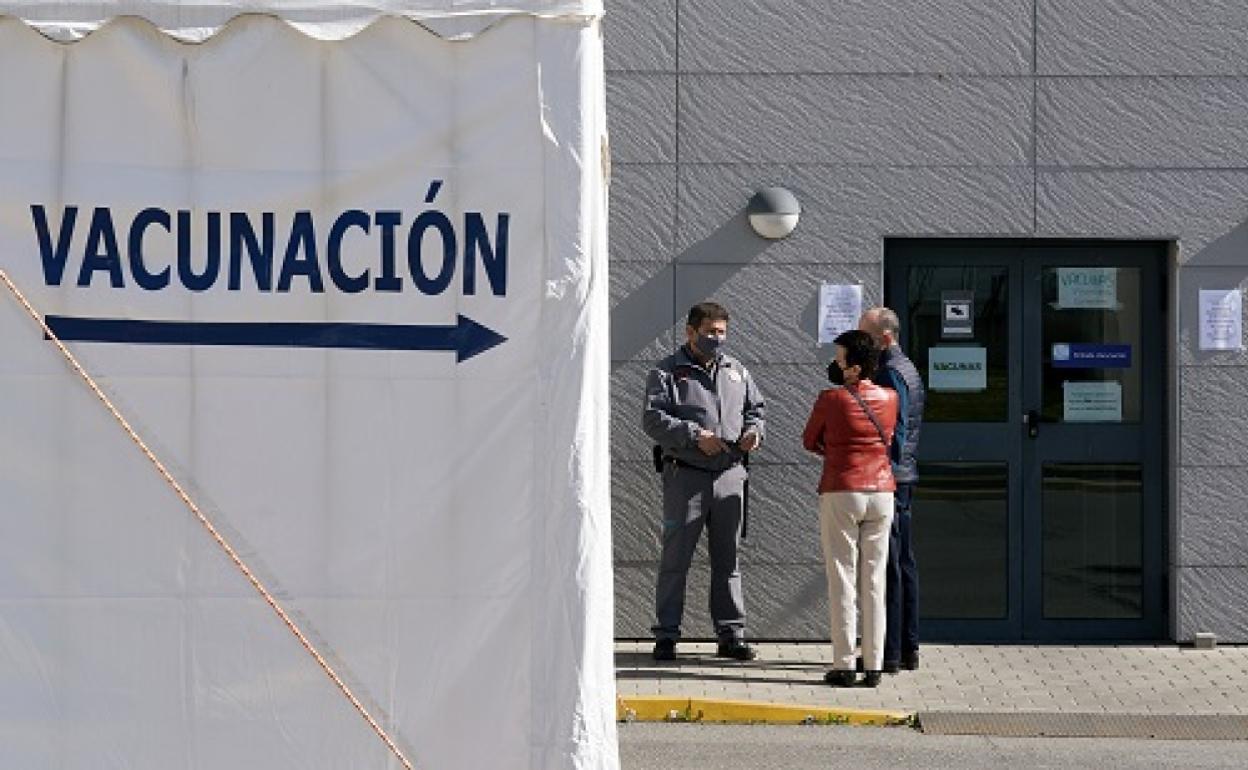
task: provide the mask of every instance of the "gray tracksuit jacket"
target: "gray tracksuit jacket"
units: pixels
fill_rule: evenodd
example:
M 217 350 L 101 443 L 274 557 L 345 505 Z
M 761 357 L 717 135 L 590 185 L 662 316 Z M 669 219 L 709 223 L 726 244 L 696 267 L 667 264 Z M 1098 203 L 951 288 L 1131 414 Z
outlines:
M 660 362 L 648 373 L 643 416 L 643 427 L 647 435 L 661 447 L 665 455 L 690 466 L 711 471 L 725 470 L 740 462 L 744 454 L 735 445 L 746 432 L 754 430 L 762 440 L 764 429 L 764 400 L 748 371 L 738 360 L 721 354 L 709 371 L 691 357 L 686 345 L 675 353 Z M 697 447 L 697 437 L 702 429 L 711 431 L 731 446 L 730 451 L 713 456 L 704 455 Z

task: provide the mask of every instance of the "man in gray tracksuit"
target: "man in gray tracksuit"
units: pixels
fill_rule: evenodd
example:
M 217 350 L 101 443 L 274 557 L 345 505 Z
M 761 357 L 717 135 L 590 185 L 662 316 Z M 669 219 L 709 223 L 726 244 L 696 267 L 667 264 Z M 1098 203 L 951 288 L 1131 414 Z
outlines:
M 703 528 L 707 530 L 711 567 L 710 610 L 718 642 L 717 655 L 740 660 L 754 659 L 755 652 L 744 640 L 745 617 L 737 552 L 742 527 L 746 470 L 742 461 L 762 442 L 764 427 L 764 400 L 747 370 L 735 359 L 719 352 L 727 333 L 728 312 L 717 303 L 703 302 L 691 308 L 687 320 L 685 346 L 656 365 L 648 374 L 642 427 L 661 452 L 663 503 L 662 552 L 656 589 L 655 660 L 673 660 L 680 633 L 687 573 Z

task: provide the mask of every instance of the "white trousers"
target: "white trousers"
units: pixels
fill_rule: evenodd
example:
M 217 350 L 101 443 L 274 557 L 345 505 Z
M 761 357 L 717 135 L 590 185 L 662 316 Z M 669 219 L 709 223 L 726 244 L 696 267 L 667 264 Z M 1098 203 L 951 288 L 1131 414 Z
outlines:
M 890 529 L 894 504 L 892 492 L 828 492 L 820 495 L 820 532 L 827 577 L 834 670 L 854 671 L 857 616 L 860 603 L 863 624 L 862 635 L 862 652 L 865 671 L 881 670 L 886 627 L 885 591 Z

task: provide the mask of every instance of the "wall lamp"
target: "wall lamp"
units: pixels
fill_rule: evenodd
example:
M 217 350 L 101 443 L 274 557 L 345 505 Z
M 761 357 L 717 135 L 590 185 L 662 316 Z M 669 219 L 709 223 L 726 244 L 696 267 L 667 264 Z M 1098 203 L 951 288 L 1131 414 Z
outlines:
M 779 187 L 769 187 L 758 190 L 748 203 L 747 214 L 752 229 L 761 237 L 772 240 L 785 238 L 796 228 L 801 212 L 800 204 L 796 196 L 787 189 Z

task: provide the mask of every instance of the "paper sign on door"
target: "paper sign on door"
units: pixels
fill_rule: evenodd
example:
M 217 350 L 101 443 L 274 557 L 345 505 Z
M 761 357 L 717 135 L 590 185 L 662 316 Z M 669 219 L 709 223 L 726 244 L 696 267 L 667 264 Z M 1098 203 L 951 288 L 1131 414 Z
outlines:
M 1058 295 L 1056 309 L 1107 309 L 1114 310 L 1118 309 L 1117 288 L 1117 267 L 1080 267 L 1078 268 L 1057 268 L 1057 283 Z
M 1093 382 L 1075 382 L 1065 381 L 1063 385 L 1063 422 L 1122 422 L 1122 395 L 1121 384 L 1115 381 Z
M 986 348 L 982 347 L 933 347 L 928 349 L 928 388 L 933 391 L 976 392 L 986 390 Z

